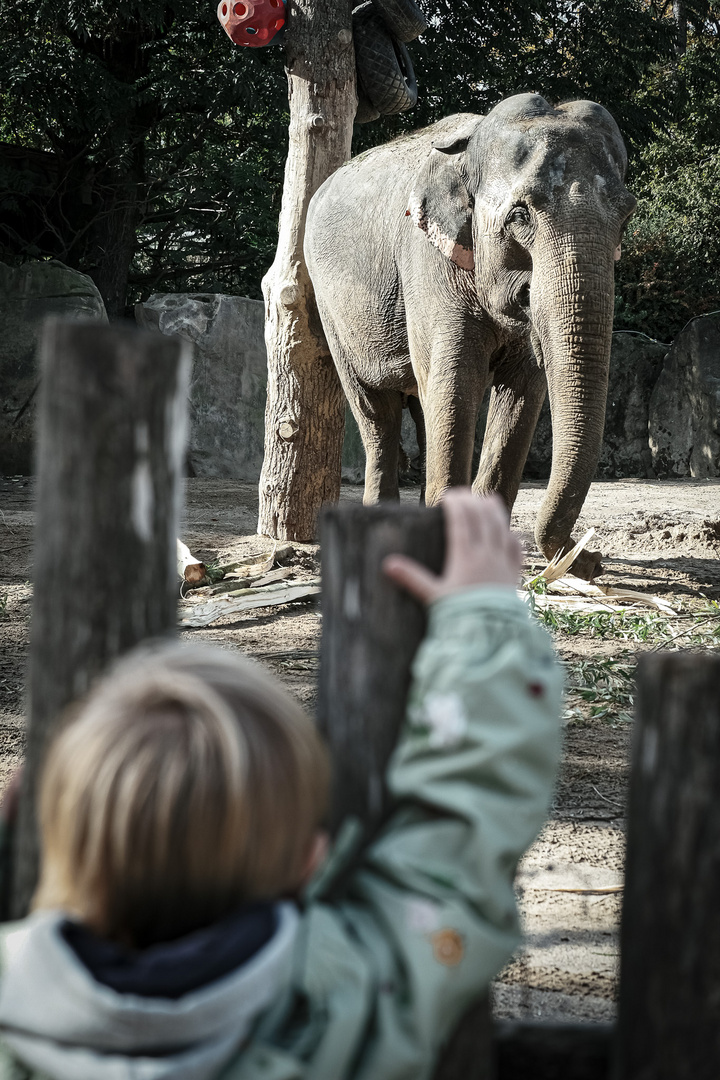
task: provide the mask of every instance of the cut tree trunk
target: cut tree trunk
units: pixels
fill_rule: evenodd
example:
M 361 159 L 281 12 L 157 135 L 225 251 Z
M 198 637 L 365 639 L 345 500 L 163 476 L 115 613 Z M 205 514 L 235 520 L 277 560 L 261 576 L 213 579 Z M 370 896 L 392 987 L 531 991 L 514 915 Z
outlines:
M 321 517 L 323 627 L 318 712 L 319 726 L 330 748 L 333 761 L 333 826 L 350 816 L 360 817 L 371 832 L 386 812 L 385 772 L 404 718 L 412 661 L 426 630 L 426 610 L 405 591 L 394 585 L 381 571 L 382 559 L 393 552 L 407 554 L 439 574 L 443 563 L 445 542 L 442 510 L 383 503 L 372 507 L 357 505 L 328 508 Z
M 333 765 L 333 827 L 351 815 L 360 818 L 369 836 L 378 827 L 390 808 L 385 785 L 385 771 L 404 718 L 413 658 L 425 632 L 426 614 L 419 603 L 387 579 L 381 571 L 382 559 L 393 552 L 407 554 L 438 573 L 443 565 L 445 544 L 442 510 L 385 504 L 371 507 L 360 506 L 329 508 L 321 517 L 323 623 L 318 711 L 319 726 L 330 748 Z M 433 1080 L 492 1080 L 494 1068 L 489 1000 L 484 994 L 466 1013 L 441 1053 Z
M 644 656 L 639 663 L 633 757 L 629 805 L 626 874 L 621 936 L 621 959 L 616 1080 L 696 1080 L 720 1077 L 720 922 L 717 909 L 720 886 L 720 656 L 681 652 Z
M 47 741 L 67 705 L 85 693 L 98 674 L 120 654 L 147 638 L 174 632 L 177 622 L 176 540 L 185 449 L 190 368 L 190 348 L 181 340 L 124 327 L 52 321 L 45 328 L 42 349 L 42 376 L 39 407 L 38 480 L 30 666 L 30 701 L 27 748 L 14 853 L 10 907 L 13 918 L 25 915 L 37 880 L 38 839 L 35 815 L 35 789 Z
M 350 155 L 352 127 L 357 105 L 350 11 L 348 0 L 294 0 L 288 25 L 287 63 L 290 106 L 289 146 L 275 261 L 263 281 L 266 310 L 266 338 L 268 369 L 268 392 L 265 422 L 265 454 L 259 489 L 258 533 L 278 539 L 309 541 L 315 537 L 317 512 L 323 503 L 339 499 L 341 453 L 344 430 L 344 396 L 321 325 L 303 255 L 304 232 L 308 204 L 315 191 Z

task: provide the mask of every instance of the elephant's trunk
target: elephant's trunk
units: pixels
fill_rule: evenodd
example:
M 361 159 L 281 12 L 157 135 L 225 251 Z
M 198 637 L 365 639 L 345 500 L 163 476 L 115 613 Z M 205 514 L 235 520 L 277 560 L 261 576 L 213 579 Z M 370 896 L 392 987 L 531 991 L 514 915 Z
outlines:
M 547 376 L 553 435 L 552 467 L 548 488 L 537 519 L 535 534 L 539 548 L 547 558 L 570 548 L 572 532 L 596 469 L 603 438 L 613 318 L 613 249 L 598 229 L 573 233 L 564 240 L 546 245 L 543 261 L 534 263 L 530 302 L 532 318 L 540 343 Z M 580 570 L 589 576 L 594 566 L 587 565 Z

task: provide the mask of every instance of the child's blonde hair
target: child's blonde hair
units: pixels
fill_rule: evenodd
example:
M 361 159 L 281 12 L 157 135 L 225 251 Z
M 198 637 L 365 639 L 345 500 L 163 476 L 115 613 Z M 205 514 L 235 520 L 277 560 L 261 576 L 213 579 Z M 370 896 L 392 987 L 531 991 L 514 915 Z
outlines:
M 312 722 L 295 701 L 256 664 L 220 649 L 172 645 L 145 649 L 128 657 L 101 683 L 51 745 L 40 784 L 39 809 L 43 859 L 34 906 L 61 908 L 104 935 L 138 947 L 179 936 L 224 916 L 245 901 L 278 897 L 299 887 L 316 831 L 325 813 L 329 779 L 328 757 Z

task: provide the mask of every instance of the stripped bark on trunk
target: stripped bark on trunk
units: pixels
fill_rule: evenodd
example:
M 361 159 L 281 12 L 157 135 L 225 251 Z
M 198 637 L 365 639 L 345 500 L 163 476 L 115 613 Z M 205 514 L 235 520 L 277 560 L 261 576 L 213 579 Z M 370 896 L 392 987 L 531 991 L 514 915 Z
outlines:
M 345 0 L 293 0 L 288 27 L 287 61 L 290 107 L 290 135 L 276 257 L 263 282 L 266 310 L 266 338 L 268 365 L 268 393 L 265 422 L 265 457 L 260 481 L 258 533 L 280 539 L 307 541 L 314 539 L 317 513 L 323 503 L 338 500 L 340 480 L 340 461 L 344 428 L 344 397 L 318 315 L 312 287 L 303 258 L 305 221 L 310 198 L 328 176 L 349 158 L 353 121 L 356 109 L 355 68 L 349 5 Z

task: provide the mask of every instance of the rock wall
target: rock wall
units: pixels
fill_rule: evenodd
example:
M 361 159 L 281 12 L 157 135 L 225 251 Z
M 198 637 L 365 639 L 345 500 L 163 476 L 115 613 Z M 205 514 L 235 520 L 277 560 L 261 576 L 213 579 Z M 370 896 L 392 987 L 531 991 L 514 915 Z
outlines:
M 73 318 L 107 321 L 104 305 L 99 292 L 90 278 L 54 261 L 29 263 L 17 268 L 0 263 L 0 473 L 5 475 L 26 474 L 32 472 L 36 393 L 39 383 L 36 354 L 38 341 L 44 319 L 51 315 Z
M 639 333 L 621 331 L 613 333 L 604 437 L 596 477 L 600 479 L 631 477 L 654 478 L 648 438 L 649 401 L 654 386 L 660 373 L 667 346 Z M 552 454 L 552 432 L 549 406 L 546 399 L 528 458 L 524 475 L 526 479 L 547 479 L 550 474 Z
M 675 340 L 666 358 L 650 400 L 649 445 L 654 473 L 657 477 L 695 477 L 704 478 L 720 476 L 720 313 L 696 318 L 689 323 Z
M 264 307 L 261 301 L 219 294 L 155 294 L 135 309 L 137 323 L 142 327 L 180 336 L 194 344 L 194 360 L 190 394 L 190 435 L 188 455 L 191 472 L 196 476 L 223 477 L 254 481 L 259 478 L 263 454 L 267 370 L 264 337 Z

